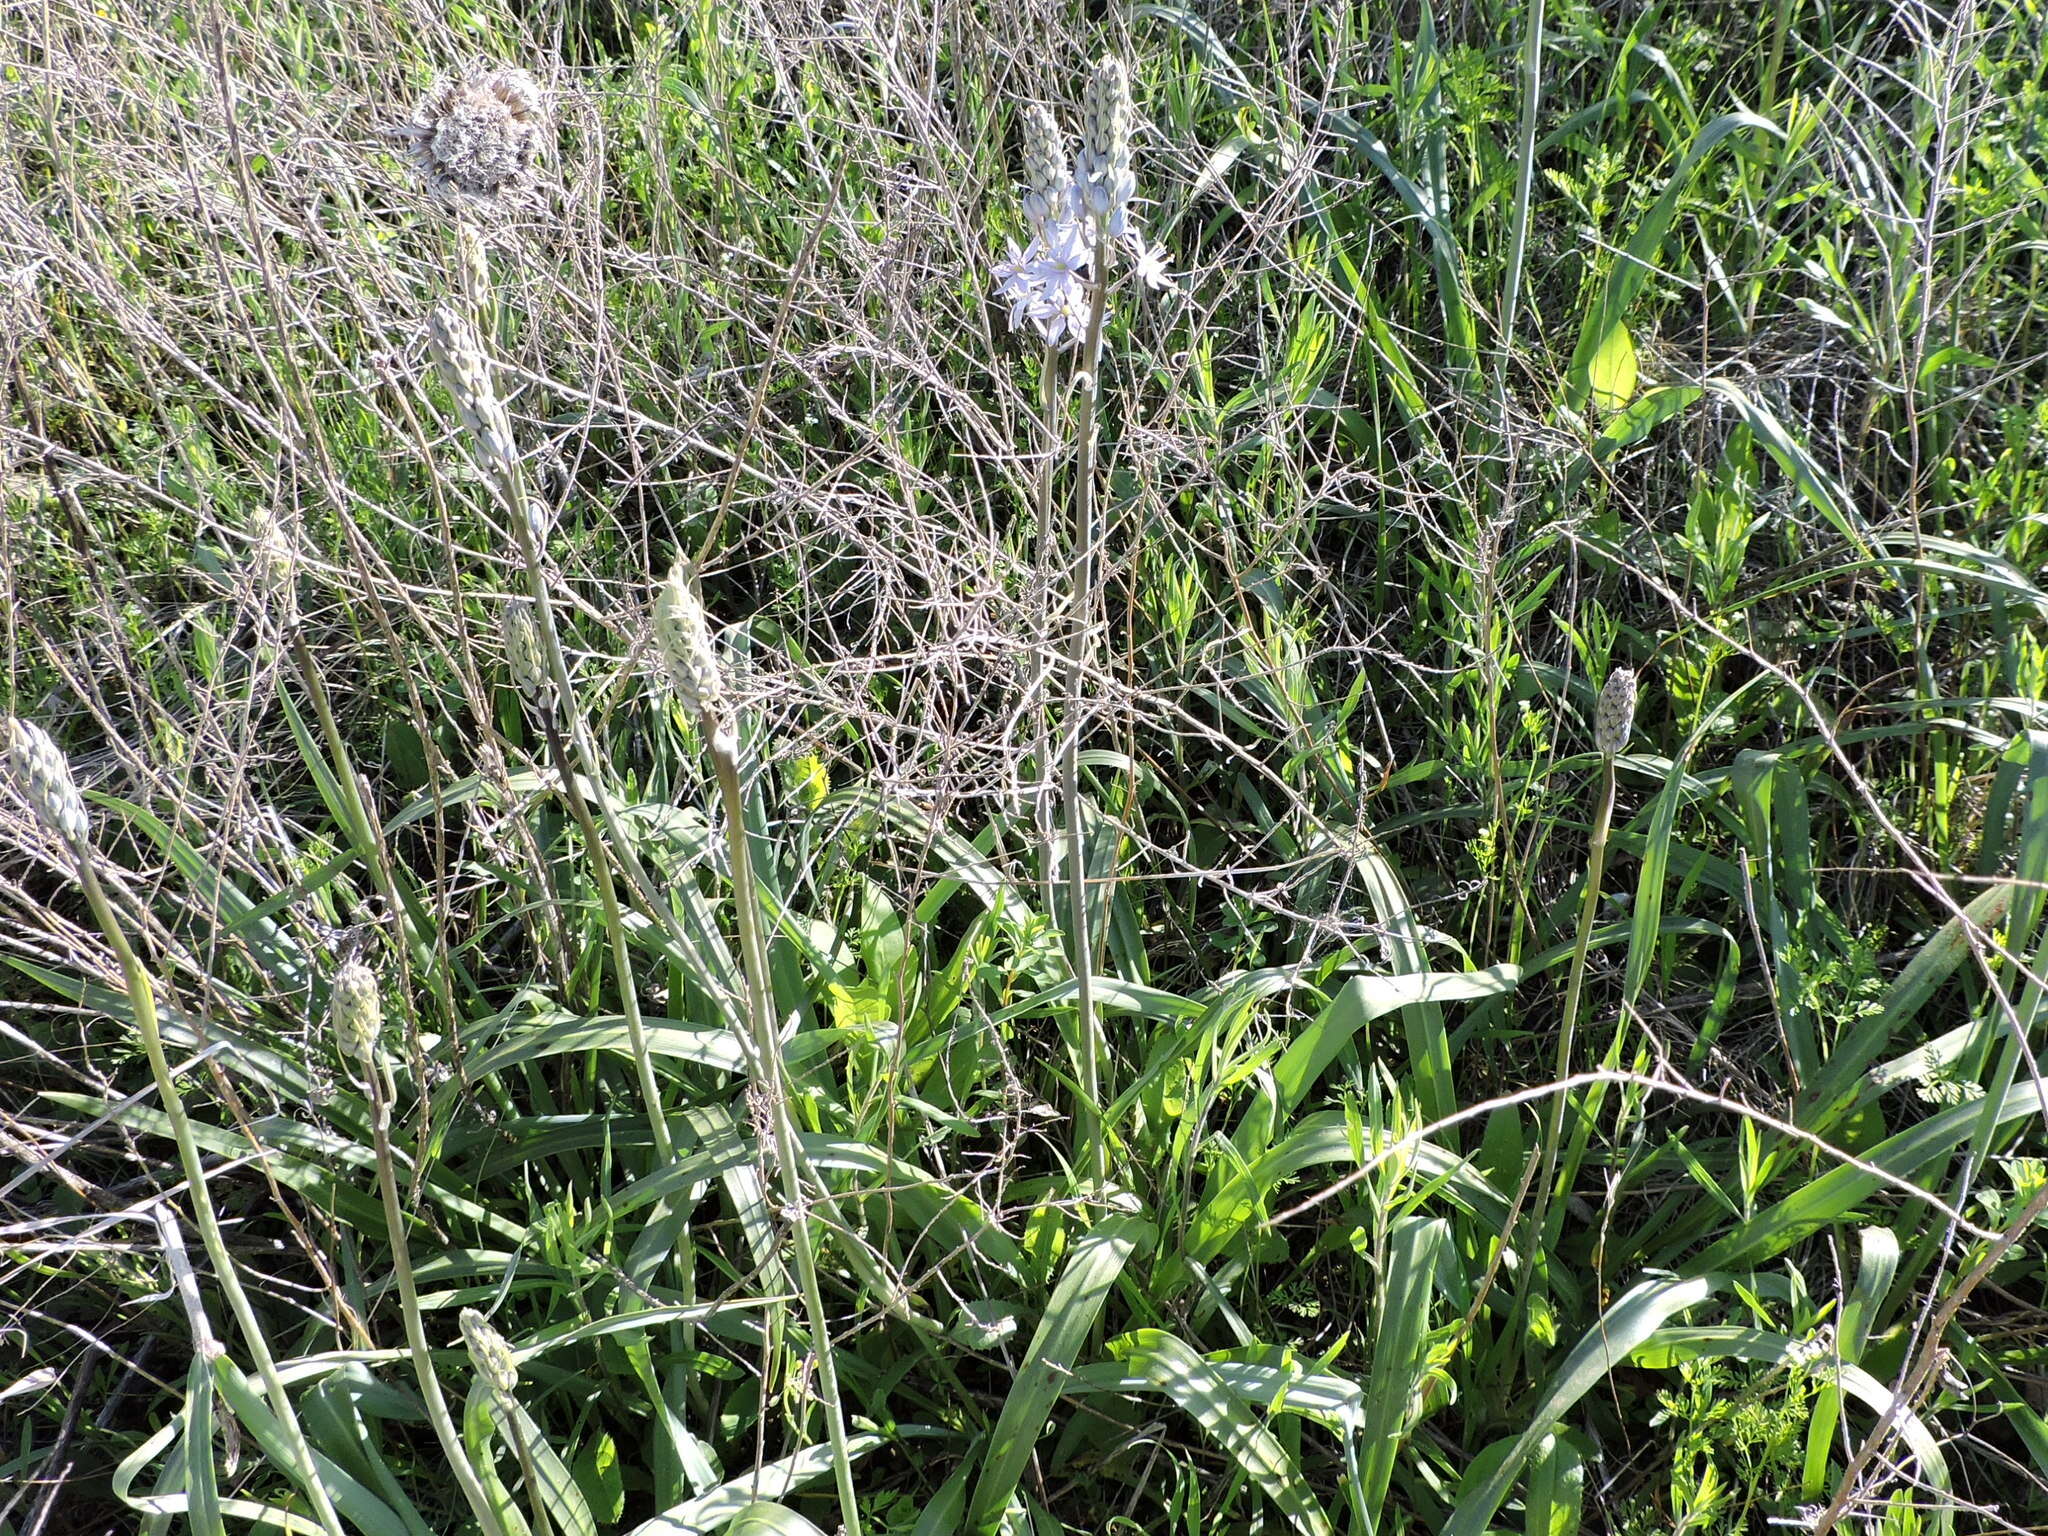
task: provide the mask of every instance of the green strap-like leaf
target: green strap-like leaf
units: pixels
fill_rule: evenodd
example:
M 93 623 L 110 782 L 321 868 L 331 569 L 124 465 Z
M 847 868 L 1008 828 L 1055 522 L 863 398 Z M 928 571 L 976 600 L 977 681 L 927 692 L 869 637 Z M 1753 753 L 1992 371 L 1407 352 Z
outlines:
M 1574 1348 L 1554 1377 L 1523 1429 L 1482 1479 L 1463 1493 L 1444 1528 L 1441 1536 L 1481 1536 L 1524 1465 L 1559 1419 L 1673 1315 L 1708 1298 L 1715 1286 L 1709 1278 L 1644 1280 L 1618 1299 Z
M 633 1528 L 628 1536 L 700 1536 L 729 1526 L 751 1511 L 758 1511 L 765 1498 L 778 1499 L 833 1471 L 832 1449 L 825 1445 L 815 1445 L 731 1480 L 708 1493 L 689 1500 Z M 878 1434 L 861 1434 L 848 1438 L 848 1456 L 857 1459 L 884 1443 Z
M 993 1531 L 1009 1504 L 1053 1406 L 1064 1389 L 1110 1290 L 1133 1252 L 1154 1237 L 1153 1227 L 1135 1217 L 1109 1218 L 1077 1240 L 999 1415 L 970 1504 L 969 1528 L 980 1533 Z

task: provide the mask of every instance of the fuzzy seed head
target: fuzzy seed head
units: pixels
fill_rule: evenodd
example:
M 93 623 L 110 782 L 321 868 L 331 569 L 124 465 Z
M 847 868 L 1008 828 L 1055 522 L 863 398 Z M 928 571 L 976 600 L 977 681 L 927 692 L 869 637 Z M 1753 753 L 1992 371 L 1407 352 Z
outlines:
M 475 1308 L 463 1308 L 459 1315 L 460 1330 L 474 1369 L 492 1391 L 500 1397 L 509 1398 L 517 1388 L 518 1374 L 516 1357 L 507 1340 Z
M 715 719 L 723 714 L 724 694 L 721 673 L 704 610 L 692 584 L 692 570 L 688 560 L 679 560 L 658 592 L 654 607 L 654 634 L 666 673 L 679 700 L 694 714 Z
M 1106 55 L 1096 66 L 1083 93 L 1081 112 L 1081 148 L 1075 165 L 1083 194 L 1090 209 L 1099 216 L 1129 200 L 1121 185 L 1131 178 L 1131 138 L 1133 107 L 1128 75 L 1120 60 Z
M 531 600 L 516 597 L 506 604 L 503 617 L 503 632 L 509 673 L 515 686 L 528 705 L 537 709 L 544 708 L 551 698 L 551 681 L 544 658 L 541 634 Z
M 472 433 L 488 466 L 505 477 L 516 472 L 517 454 L 508 413 L 496 390 L 480 338 L 470 320 L 452 305 L 436 305 L 429 318 L 429 342 L 434 361 L 466 427 Z
M 6 721 L 6 759 L 10 777 L 42 825 L 73 848 L 83 848 L 90 829 L 86 807 L 72 778 L 67 761 L 48 734 L 35 723 L 10 717 Z
M 336 970 L 331 985 L 330 1015 L 337 1042 L 344 1057 L 368 1064 L 373 1060 L 383 1020 L 381 993 L 375 974 L 359 960 L 351 959 Z
M 546 98 L 533 76 L 518 68 L 502 68 L 440 79 L 417 104 L 409 121 L 390 131 L 392 138 L 406 145 L 427 187 L 442 198 L 473 205 L 492 205 L 528 184 L 551 128 Z
M 1632 669 L 1617 666 L 1609 675 L 1597 701 L 1594 720 L 1594 741 L 1596 749 L 1605 757 L 1614 757 L 1625 749 L 1633 728 L 1638 692 L 1637 677 Z
M 1025 109 L 1022 127 L 1023 154 L 1026 190 L 1021 201 L 1028 221 L 1042 236 L 1047 222 L 1065 212 L 1071 192 L 1071 172 L 1065 137 L 1050 109 L 1035 102 Z

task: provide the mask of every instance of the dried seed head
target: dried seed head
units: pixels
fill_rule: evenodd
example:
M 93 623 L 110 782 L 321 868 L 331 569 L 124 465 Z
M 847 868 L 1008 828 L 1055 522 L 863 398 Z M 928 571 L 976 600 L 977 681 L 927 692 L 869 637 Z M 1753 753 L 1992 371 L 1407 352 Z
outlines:
M 506 604 L 503 616 L 503 632 L 509 673 L 514 684 L 529 706 L 544 710 L 552 701 L 552 686 L 544 656 L 541 635 L 531 600 L 515 597 Z
M 331 986 L 330 1015 L 337 1042 L 344 1056 L 368 1065 L 373 1061 L 383 1020 L 381 993 L 375 974 L 359 960 L 351 959 L 336 969 Z
M 1632 732 L 1637 701 L 1637 681 L 1635 673 L 1627 667 L 1616 667 L 1609 675 L 1596 703 L 1593 734 L 1596 748 L 1604 757 L 1614 757 L 1624 750 Z
M 1075 164 L 1086 206 L 1100 218 L 1129 202 L 1131 174 L 1131 136 L 1133 109 L 1128 75 L 1120 60 L 1106 55 L 1096 66 L 1084 91 L 1081 110 L 1081 147 Z
M 469 319 L 451 305 L 436 305 L 429 318 L 429 341 L 435 364 L 453 398 L 465 426 L 472 433 L 487 464 L 505 484 L 513 482 L 517 471 L 517 456 L 509 415 L 496 391 L 491 371 L 475 328 Z
M 511 67 L 440 79 L 417 104 L 409 121 L 390 131 L 393 138 L 405 144 L 429 189 L 442 197 L 490 206 L 528 183 L 551 127 L 545 95 L 530 73 Z
M 715 719 L 723 714 L 724 693 L 721 675 L 705 612 L 692 583 L 692 570 L 688 560 L 679 560 L 661 587 L 654 605 L 654 635 L 671 685 L 681 701 L 692 713 Z
M 474 1308 L 463 1308 L 459 1314 L 460 1329 L 474 1369 L 497 1396 L 509 1398 L 517 1388 L 518 1374 L 516 1357 L 507 1340 Z
M 6 758 L 11 778 L 43 826 L 75 849 L 83 849 L 90 831 L 87 809 L 72 779 L 67 761 L 45 730 L 31 722 L 10 717 L 6 722 Z
M 1033 229 L 1042 235 L 1048 221 L 1063 214 L 1070 198 L 1072 179 L 1065 138 L 1051 110 L 1035 102 L 1025 109 L 1022 127 L 1023 152 L 1026 189 L 1022 199 L 1023 210 Z

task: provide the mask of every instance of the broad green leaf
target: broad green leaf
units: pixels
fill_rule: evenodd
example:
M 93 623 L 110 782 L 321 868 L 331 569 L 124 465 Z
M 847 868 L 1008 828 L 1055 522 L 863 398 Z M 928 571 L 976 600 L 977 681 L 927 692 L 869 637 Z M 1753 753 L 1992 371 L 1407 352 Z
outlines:
M 1427 1351 L 1434 1268 L 1449 1252 L 1450 1231 L 1447 1222 L 1410 1216 L 1398 1219 L 1389 1231 L 1385 1264 L 1376 1299 L 1371 1371 L 1365 1392 L 1359 1472 L 1365 1507 L 1377 1510 L 1386 1497 L 1397 1455 L 1408 1436 L 1410 1411 Z
M 830 1445 L 816 1445 L 736 1477 L 709 1493 L 691 1499 L 632 1528 L 628 1536 L 700 1536 L 727 1527 L 767 1499 L 779 1500 L 833 1471 L 834 1457 Z M 848 1455 L 854 1459 L 864 1456 L 885 1442 L 876 1434 L 856 1434 L 848 1438 Z
M 1592 457 L 1596 462 L 1605 463 L 1646 438 L 1658 426 L 1678 415 L 1702 396 L 1702 389 L 1691 385 L 1675 385 L 1652 389 L 1632 401 L 1606 424 L 1593 444 Z
M 214 1380 L 220 1396 L 242 1428 L 255 1441 L 272 1464 L 290 1474 L 297 1464 L 277 1419 L 254 1385 L 248 1381 L 225 1355 L 213 1361 Z M 362 1536 L 411 1536 L 404 1521 L 368 1489 L 315 1449 L 312 1453 L 316 1473 L 339 1515 Z
M 1592 368 L 1595 357 L 1609 344 L 1612 331 L 1626 320 L 1629 311 L 1649 279 L 1661 267 L 1661 250 L 1681 199 L 1704 160 L 1730 134 L 1747 129 L 1782 138 L 1782 131 L 1768 120 L 1748 112 L 1734 112 L 1715 119 L 1700 130 L 1662 192 L 1637 225 L 1624 249 L 1615 256 L 1599 297 L 1583 324 L 1567 378 L 1566 402 L 1573 410 L 1583 409 L 1593 389 Z
M 1421 1003 L 1438 1005 L 1504 995 L 1517 987 L 1521 973 L 1515 965 L 1504 965 L 1481 971 L 1416 973 L 1406 975 L 1353 977 L 1310 1026 L 1297 1035 L 1273 1070 L 1283 1115 L 1298 1105 L 1323 1072 L 1340 1057 L 1360 1028 L 1390 1013 Z
M 1332 1525 L 1290 1456 L 1266 1426 L 1253 1403 L 1233 1390 L 1218 1368 L 1173 1335 L 1148 1328 L 1132 1335 L 1123 1359 L 1126 1368 L 1169 1397 L 1198 1422 L 1290 1521 L 1292 1530 L 1314 1536 L 1332 1536 Z
M 1595 349 L 1588 365 L 1588 381 L 1592 400 L 1597 409 L 1611 414 L 1623 412 L 1634 398 L 1638 373 L 1637 352 L 1628 326 L 1616 317 Z
M 746 1507 L 734 1518 L 728 1528 L 733 1536 L 825 1536 L 817 1526 L 779 1504 L 761 1501 Z
M 213 1429 L 213 1382 L 210 1364 L 196 1353 L 188 1370 L 186 1400 L 180 1412 L 183 1472 L 187 1496 L 186 1529 L 194 1536 L 220 1536 L 224 1531 L 214 1460 Z
M 1573 1349 L 1526 1420 L 1526 1427 L 1508 1444 L 1495 1465 L 1460 1495 L 1441 1536 L 1482 1536 L 1525 1463 L 1561 1418 L 1673 1315 L 1708 1298 L 1715 1286 L 1706 1278 L 1645 1280 L 1617 1299 Z
M 1686 1267 L 1695 1274 L 1757 1264 L 1843 1216 L 1885 1187 L 1882 1180 L 1851 1165 L 1832 1169 L 1719 1238 Z M 1946 1158 L 1978 1129 L 1986 1114 L 1994 1117 L 1996 1126 L 2041 1115 L 2041 1098 L 2033 1084 L 2016 1084 L 1997 1102 L 1958 1104 L 1910 1127 L 1863 1153 L 1864 1160 L 1897 1177 L 1911 1179 Z
M 1581 1528 L 1584 1487 L 1584 1458 L 1569 1435 L 1560 1433 L 1546 1436 L 1531 1459 L 1524 1522 L 1525 1536 L 1574 1536 Z
M 969 1527 L 979 1533 L 993 1532 L 1007 1509 L 1053 1407 L 1065 1387 L 1111 1288 L 1134 1251 L 1154 1240 L 1153 1227 L 1133 1216 L 1111 1217 L 1076 1240 L 1038 1328 L 1017 1371 L 992 1434 L 970 1506 Z

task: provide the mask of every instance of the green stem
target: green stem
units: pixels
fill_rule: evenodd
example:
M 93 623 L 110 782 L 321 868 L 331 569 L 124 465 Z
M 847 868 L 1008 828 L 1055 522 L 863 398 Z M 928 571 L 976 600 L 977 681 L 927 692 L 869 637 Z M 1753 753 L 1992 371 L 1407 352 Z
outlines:
M 321 1528 L 330 1536 L 342 1536 L 342 1526 L 278 1372 L 261 1325 L 241 1283 L 218 1221 L 194 1133 L 169 1066 L 159 1028 L 152 981 L 125 934 L 97 874 L 89 849 L 73 846 L 82 886 L 93 914 L 121 963 L 132 1013 L 180 1159 L 198 1229 L 220 1285 L 244 1337 Z
M 1041 865 L 1041 910 L 1049 919 L 1054 903 L 1055 834 L 1052 799 L 1054 781 L 1050 763 L 1052 724 L 1050 705 L 1044 693 L 1052 665 L 1050 627 L 1041 619 L 1036 641 L 1032 697 L 1035 717 L 1032 762 L 1037 781 L 1033 791 L 1033 814 Z M 1049 593 L 1053 566 L 1053 498 L 1058 430 L 1057 351 L 1047 344 L 1041 370 L 1042 445 L 1043 455 L 1037 481 L 1037 541 L 1035 555 L 1037 578 Z M 1045 614 L 1044 603 L 1033 605 L 1039 614 Z
M 1603 790 L 1591 832 L 1587 872 L 1559 1036 L 1556 1074 L 1559 1079 L 1569 1077 L 1591 935 L 1597 914 L 1616 791 L 1615 761 L 1611 755 L 1603 755 Z M 1543 1160 L 1530 1227 L 1539 1246 L 1543 1244 L 1567 1095 L 1560 1093 L 1552 1098 L 1543 1145 Z
M 1523 55 L 1524 95 L 1519 135 L 1516 192 L 1501 325 L 1500 348 L 1496 374 L 1497 393 L 1505 410 L 1505 373 L 1513 337 L 1526 254 L 1531 210 L 1537 122 L 1541 96 L 1542 33 L 1545 17 L 1545 0 L 1529 0 Z M 1499 426 L 1502 433 L 1508 429 L 1504 414 Z
M 412 1271 L 390 1137 L 390 1091 L 384 1068 L 374 1048 L 364 1066 L 372 1101 L 372 1123 L 379 1182 L 407 1341 L 427 1413 L 450 1467 L 485 1536 L 505 1536 L 505 1530 L 471 1463 L 454 1424 L 433 1366 Z
M 657 1157 L 663 1165 L 674 1161 L 673 1145 L 639 1005 L 635 978 L 626 944 L 626 932 L 605 846 L 576 778 L 561 734 L 551 713 L 543 722 L 551 763 L 562 784 L 562 792 L 589 850 L 591 867 L 596 878 L 620 999 L 641 1094 L 649 1115 Z
M 790 1214 L 799 1285 L 807 1312 L 815 1357 L 820 1401 L 825 1408 L 844 1536 L 860 1536 L 860 1520 L 833 1348 L 819 1279 L 813 1233 L 800 1174 L 798 1130 L 790 1106 L 768 972 L 767 950 L 745 822 L 735 727 L 707 716 L 703 722 L 723 802 L 736 917 L 744 964 L 755 1073 L 770 1112 L 783 1197 Z M 829 1214 L 833 1202 L 820 1181 L 820 1194 Z
M 547 1497 L 514 1404 L 509 1401 L 493 1404 L 502 1417 L 501 1427 L 512 1445 L 527 1487 L 534 1536 L 551 1536 L 552 1526 L 547 1514 Z
M 1076 1017 L 1081 1085 L 1077 1132 L 1098 1191 L 1108 1180 L 1107 1142 L 1101 1120 L 1104 1069 L 1097 1028 L 1093 980 L 1093 944 L 1088 903 L 1085 835 L 1078 764 L 1086 671 L 1090 653 L 1096 568 L 1096 521 L 1094 495 L 1100 378 L 1107 293 L 1106 259 L 1111 240 L 1098 219 L 1095 272 L 1081 369 L 1075 377 L 1080 389 L 1077 411 L 1071 647 L 1067 667 L 1068 718 L 1061 739 L 1060 785 L 1067 833 L 1066 868 L 1072 967 L 1076 978 Z

